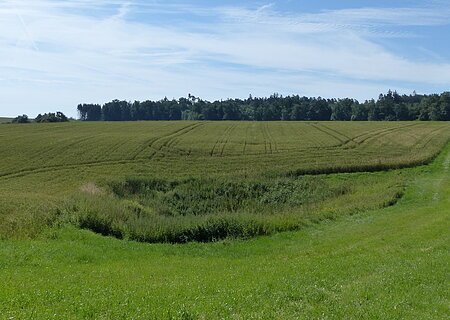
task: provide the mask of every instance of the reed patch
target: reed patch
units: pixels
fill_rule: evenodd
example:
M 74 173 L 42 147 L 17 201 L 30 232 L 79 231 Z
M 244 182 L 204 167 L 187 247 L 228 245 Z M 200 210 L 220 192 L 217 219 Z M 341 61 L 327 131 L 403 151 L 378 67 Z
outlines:
M 192 241 L 207 242 L 230 238 L 247 238 L 259 235 L 265 235 L 280 231 L 295 230 L 308 224 L 372 208 L 394 205 L 402 195 L 403 177 L 395 178 L 393 174 L 385 174 L 384 179 L 377 176 L 306 176 L 293 178 L 283 177 L 275 179 L 245 180 L 194 178 L 175 180 L 134 177 L 109 182 L 105 187 L 110 193 L 79 193 L 66 202 L 61 212 L 64 220 L 83 228 L 108 236 L 145 242 L 161 242 L 182 243 Z

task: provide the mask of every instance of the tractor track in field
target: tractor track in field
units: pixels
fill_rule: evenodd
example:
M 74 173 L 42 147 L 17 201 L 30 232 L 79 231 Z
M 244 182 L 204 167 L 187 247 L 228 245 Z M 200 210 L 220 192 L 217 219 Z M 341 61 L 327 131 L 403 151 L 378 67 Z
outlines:
M 269 153 L 268 150 L 270 150 L 270 154 L 271 152 L 271 147 L 270 142 L 266 136 L 265 127 L 264 128 L 264 123 L 259 123 L 261 124 L 258 124 L 263 137 L 264 143 L 264 154 L 268 154 Z M 269 144 L 269 148 L 268 147 Z
M 120 148 L 128 143 L 128 141 L 120 141 L 116 143 L 106 152 L 110 155 L 113 155 L 113 153 L 120 149 Z
M 153 142 L 149 147 L 155 150 L 154 151 L 147 160 L 150 160 L 154 158 L 158 155 L 166 156 L 165 150 L 170 148 L 174 144 L 176 140 L 188 133 L 200 127 L 205 125 L 205 123 L 200 123 L 200 122 L 185 127 L 178 130 L 168 135 L 159 138 L 153 141 Z M 154 144 L 161 141 L 164 142 L 160 146 L 156 148 Z
M 385 128 L 368 131 L 360 134 L 353 137 L 349 137 L 346 135 L 336 130 L 322 124 L 318 125 L 319 124 L 309 124 L 318 130 L 340 141 L 340 143 L 335 145 L 331 146 L 332 148 L 341 147 L 347 147 L 350 143 L 354 143 L 358 146 L 362 144 L 370 139 L 374 138 L 378 138 L 389 134 L 407 127 L 420 125 L 416 123 L 414 124 L 408 124 L 397 127 L 391 128 Z M 334 133 L 331 133 L 322 129 L 325 128 Z M 343 139 L 337 136 L 338 133 L 341 136 L 347 139 Z M 360 137 L 364 137 L 363 140 L 358 141 L 357 139 L 362 138 Z M 326 148 L 327 150 L 330 146 L 320 148 Z
M 195 126 L 199 124 L 197 123 L 193 123 L 195 124 L 190 124 L 164 135 L 160 136 L 154 137 L 146 141 L 142 147 L 136 152 L 132 158 L 133 159 L 137 159 L 139 155 L 143 153 L 146 150 L 150 148 L 155 150 L 154 145 L 156 143 L 159 141 L 163 140 L 172 136 L 173 135 Z M 158 151 L 161 149 L 159 147 Z
M 351 140 L 355 138 L 368 133 L 368 131 L 364 132 L 360 135 L 356 136 L 351 139 L 345 135 L 334 129 L 328 127 L 321 124 L 319 126 L 317 122 L 315 123 L 305 123 L 309 126 L 323 133 L 327 136 L 332 137 L 333 139 L 338 141 L 338 143 L 327 145 L 323 145 L 320 139 L 314 139 L 314 135 L 310 140 L 313 141 L 318 145 L 314 146 L 306 146 L 296 150 L 308 151 L 306 150 L 329 150 L 344 146 Z M 347 137 L 346 139 L 342 139 L 342 138 L 335 135 L 337 134 L 341 136 Z M 290 152 L 295 149 L 286 149 Z M 377 131 L 381 129 L 376 129 L 371 131 Z M 327 131 L 328 128 L 331 132 Z M 322 128 L 322 126 L 325 127 L 326 128 Z
M 244 155 L 246 154 L 247 142 L 248 136 L 248 132 L 250 127 L 251 126 L 247 124 L 246 128 L 245 129 L 245 136 L 244 141 L 242 154 Z
M 0 174 L 0 180 L 7 180 L 12 178 L 21 177 L 33 174 L 42 173 L 53 171 L 60 170 L 76 169 L 82 167 L 92 167 L 108 165 L 141 163 L 140 162 L 144 163 L 147 161 L 144 159 L 133 160 L 131 159 L 124 159 L 120 160 L 113 160 L 97 161 L 93 161 L 83 162 L 75 164 L 66 164 L 46 166 L 39 167 L 35 168 L 31 168 L 20 170 L 14 172 L 4 173 Z
M 165 148 L 171 148 L 176 143 L 179 138 L 192 131 L 199 127 L 203 126 L 206 123 L 198 123 L 191 126 L 186 127 L 173 133 L 158 140 L 159 141 L 165 140 L 162 145 L 157 150 L 161 150 Z
M 162 152 L 164 145 L 168 143 L 166 142 L 158 148 L 154 148 L 155 144 L 165 139 L 169 139 L 169 143 L 173 139 L 184 134 L 189 132 L 200 126 L 204 125 L 204 123 L 194 123 L 183 127 L 162 136 L 154 137 L 146 141 L 144 144 L 132 157 L 133 160 L 137 159 L 142 153 L 149 149 L 153 149 L 155 151 L 149 156 L 152 157 L 157 153 Z
M 108 154 L 112 154 L 118 150 L 120 149 L 120 147 L 128 143 L 126 142 L 128 141 L 120 141 L 118 142 L 111 146 L 112 147 L 108 149 Z
M 228 126 L 223 132 L 220 138 L 218 139 L 217 139 L 209 153 L 211 157 L 214 156 L 214 152 L 218 149 L 217 154 L 218 152 L 220 156 L 223 156 L 224 151 L 225 147 L 229 140 L 231 134 L 234 130 L 237 125 L 233 123 L 233 125 Z
M 416 146 L 420 146 L 420 147 L 424 148 L 429 145 L 429 144 L 432 140 L 433 142 L 434 136 L 433 134 L 442 130 L 446 128 L 436 128 L 429 132 L 428 135 L 419 139 L 418 140 Z M 425 141 L 422 145 L 419 144 Z M 447 142 L 446 145 L 448 142 L 447 140 Z
M 277 139 L 274 139 L 269 127 L 268 123 L 265 124 L 267 135 L 271 141 L 272 144 L 274 148 L 275 153 L 276 153 L 280 152 L 278 150 L 278 146 L 276 140 Z
M 223 156 L 225 147 L 227 145 L 230 138 L 231 133 L 233 132 L 235 127 L 237 126 L 235 125 L 233 125 L 230 129 L 229 131 L 228 129 L 227 135 L 225 137 L 225 142 L 224 140 L 221 146 L 220 155 L 221 156 Z
M 130 164 L 143 162 L 144 163 L 150 160 L 159 152 L 163 153 L 162 146 L 152 154 L 150 158 L 137 159 L 135 155 L 130 158 L 121 159 L 113 160 L 87 161 L 74 164 L 65 164 L 45 166 L 38 167 L 34 168 L 30 168 L 7 173 L 0 173 L 0 179 L 3 180 L 11 178 L 23 176 L 31 174 L 51 171 L 55 170 L 59 170 L 74 169 L 85 166 L 93 167 L 98 166 L 121 164 Z M 151 147 L 157 142 L 167 138 L 171 138 L 172 139 L 174 135 L 180 136 L 195 129 L 204 123 L 199 123 L 184 127 L 169 134 L 158 138 L 151 143 Z M 148 148 L 149 146 L 145 147 Z
M 38 159 L 44 155 L 46 155 L 50 154 L 54 151 L 61 147 L 63 148 L 62 150 L 68 149 L 73 147 L 79 144 L 81 144 L 87 141 L 95 138 L 95 136 L 87 136 L 85 137 L 84 137 L 68 143 L 69 144 L 63 144 L 63 142 L 57 142 L 56 145 L 46 149 L 42 151 L 37 151 L 39 152 L 29 155 L 30 159 Z
M 327 130 L 320 125 L 315 123 L 308 123 L 310 126 L 332 138 L 339 141 L 339 143 L 332 146 L 339 146 L 345 143 L 345 140 L 336 135 L 333 131 Z
M 348 143 L 352 141 L 356 143 L 353 137 L 350 137 L 343 133 L 335 129 L 329 127 L 324 124 L 317 124 L 318 126 L 320 125 L 320 127 L 325 128 L 330 131 L 340 136 L 345 138 L 344 140 L 345 142 L 343 143 Z M 336 138 L 337 139 L 338 139 L 337 135 Z
M 301 150 L 292 149 L 287 153 L 283 153 L 283 160 L 286 161 L 294 159 L 308 161 L 319 158 L 337 158 L 348 157 L 350 153 L 355 157 L 367 157 L 368 159 L 379 154 L 379 150 L 354 149 L 353 147 L 351 150 L 347 149 L 332 147 L 326 148 L 309 148 L 307 153 L 305 149 Z M 401 149 L 402 155 L 407 156 L 413 156 L 413 154 L 407 153 L 413 148 L 419 151 L 426 148 L 427 146 L 437 135 L 433 133 L 444 129 L 442 128 L 437 128 L 422 138 L 421 141 L 427 140 L 425 144 L 418 140 L 415 146 Z M 416 159 L 411 162 L 421 162 L 433 156 L 437 151 L 430 150 L 420 157 L 423 160 Z M 260 153 L 250 153 L 246 155 L 252 157 L 258 157 Z M 391 161 L 402 156 L 400 155 L 396 155 L 392 154 Z M 409 166 L 406 158 L 402 158 L 400 162 L 405 162 L 405 166 Z M 438 149 L 441 150 L 442 146 Z M 440 141 L 438 145 L 441 145 Z
M 387 128 L 381 131 L 374 133 L 371 134 L 367 137 L 365 137 L 368 133 L 357 136 L 353 139 L 364 137 L 363 139 L 355 142 L 359 145 L 360 145 L 372 139 L 383 137 L 390 134 L 401 130 L 408 127 L 416 126 L 420 125 L 419 123 L 415 123 L 413 124 L 407 124 L 402 126 L 391 128 Z
M 399 127 L 389 128 L 381 128 L 367 131 L 359 134 L 351 138 L 345 139 L 339 138 L 339 139 L 330 133 L 326 132 L 320 128 L 314 127 L 318 130 L 328 135 L 328 136 L 332 135 L 336 139 L 340 140 L 342 142 L 334 145 L 324 146 L 302 147 L 301 149 L 295 148 L 287 150 L 291 153 L 302 153 L 306 151 L 321 150 L 340 150 L 351 149 L 347 147 L 352 141 L 356 145 L 351 148 L 352 149 L 356 148 L 368 140 L 387 135 L 394 132 L 408 127 L 420 125 L 418 122 L 414 124 L 409 124 L 403 125 Z M 343 136 L 347 137 L 347 136 L 334 129 L 329 128 L 330 130 L 335 132 Z M 242 154 L 252 155 L 256 155 L 261 153 L 244 153 Z M 357 139 L 363 137 L 365 138 L 361 141 L 357 141 Z M 244 142 L 244 152 L 246 146 L 246 142 Z M 440 130 L 443 128 L 439 128 L 436 130 Z M 425 140 L 425 137 L 421 138 Z M 342 149 L 339 147 L 343 147 Z
M 268 123 L 266 122 L 265 121 L 262 125 L 262 132 L 264 140 L 265 146 L 265 152 L 266 154 L 271 153 L 269 154 L 278 153 L 278 150 L 276 142 L 273 138 L 268 127 Z M 267 147 L 268 145 L 268 149 Z

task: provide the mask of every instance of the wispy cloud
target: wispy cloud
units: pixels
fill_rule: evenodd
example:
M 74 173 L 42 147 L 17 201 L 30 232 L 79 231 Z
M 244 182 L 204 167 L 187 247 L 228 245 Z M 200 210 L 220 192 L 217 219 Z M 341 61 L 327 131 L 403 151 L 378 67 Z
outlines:
M 72 110 L 75 104 L 82 101 L 102 102 L 114 98 L 137 99 L 181 96 L 190 92 L 212 99 L 252 94 L 267 95 L 275 91 L 287 94 L 297 93 L 310 95 L 349 96 L 369 98 L 393 85 L 404 90 L 448 86 L 450 82 L 450 63 L 443 58 L 419 62 L 393 53 L 375 41 L 373 37 L 411 36 L 410 31 L 399 29 L 408 26 L 424 27 L 450 24 L 450 9 L 437 3 L 422 8 L 360 8 L 308 13 L 279 11 L 276 4 L 269 3 L 253 7 L 199 6 L 194 3 L 184 3 L 154 1 L 76 0 L 59 1 L 53 0 L 16 1 L 6 0 L 0 3 L 0 72 L 2 76 L 0 90 L 0 113 L 16 113 L 3 106 L 23 108 L 32 104 L 39 108 L 55 102 L 65 110 Z M 429 58 L 434 56 L 429 49 L 423 48 Z
M 331 11 L 326 11 L 322 13 L 305 16 L 305 20 L 322 22 L 327 21 L 332 21 L 338 24 L 364 26 L 368 25 L 415 26 L 424 26 L 445 25 L 449 23 L 450 15 L 450 11 L 447 6 L 444 7 L 425 8 L 421 7 L 417 8 L 368 8 L 346 9 Z

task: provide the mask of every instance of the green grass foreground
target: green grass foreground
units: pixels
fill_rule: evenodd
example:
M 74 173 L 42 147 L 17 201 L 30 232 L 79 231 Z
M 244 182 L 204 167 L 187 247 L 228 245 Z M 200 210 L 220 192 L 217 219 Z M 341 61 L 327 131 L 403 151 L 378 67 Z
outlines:
M 38 240 L 3 240 L 0 247 L 0 317 L 7 319 L 212 319 L 216 318 L 243 319 L 443 319 L 448 318 L 450 293 L 448 288 L 450 207 L 450 149 L 448 145 L 441 154 L 431 165 L 410 169 L 413 178 L 404 196 L 396 206 L 339 218 L 335 221 L 323 222 L 296 232 L 287 232 L 245 241 L 229 240 L 209 244 L 191 243 L 182 245 L 156 244 L 152 245 L 114 239 L 69 227 L 50 230 Z

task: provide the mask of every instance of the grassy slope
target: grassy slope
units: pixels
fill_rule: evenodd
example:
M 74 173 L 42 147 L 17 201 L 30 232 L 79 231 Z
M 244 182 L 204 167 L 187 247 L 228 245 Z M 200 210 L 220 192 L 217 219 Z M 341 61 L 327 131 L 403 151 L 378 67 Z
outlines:
M 165 245 L 149 245 L 104 238 L 86 231 L 70 229 L 54 231 L 53 240 L 46 239 L 30 241 L 3 241 L 0 248 L 0 277 L 2 281 L 0 292 L 0 313 L 3 317 L 32 318 L 171 318 L 262 318 L 409 319 L 442 319 L 448 316 L 449 294 L 448 285 L 450 194 L 450 148 L 447 147 L 435 163 L 427 167 L 417 168 L 417 178 L 397 206 L 318 225 L 299 232 L 286 233 L 244 241 L 229 241 L 211 244 Z

